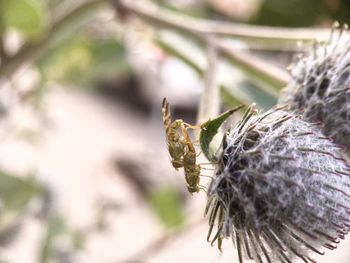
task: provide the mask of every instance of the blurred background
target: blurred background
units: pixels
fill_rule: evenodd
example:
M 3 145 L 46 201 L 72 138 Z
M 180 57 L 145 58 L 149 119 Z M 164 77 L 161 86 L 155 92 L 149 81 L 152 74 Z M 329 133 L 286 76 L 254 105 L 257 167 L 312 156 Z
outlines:
M 0 262 L 16 263 L 81 262 L 91 263 L 162 262 L 238 262 L 230 240 L 225 242 L 222 254 L 206 241 L 207 222 L 204 216 L 206 196 L 204 191 L 191 196 L 187 191 L 183 173 L 172 168 L 167 150 L 161 112 L 161 99 L 166 96 L 170 103 L 173 116 L 195 124 L 199 104 L 204 89 L 214 86 L 219 89 L 221 110 L 242 104 L 257 103 L 259 108 L 266 110 L 276 104 L 279 93 L 288 80 L 288 66 L 298 54 L 310 49 L 317 39 L 322 41 L 328 38 L 333 21 L 350 22 L 350 3 L 344 0 L 156 0 L 152 1 L 64 0 L 0 0 Z M 328 251 L 318 262 L 349 262 L 349 241 L 345 241 L 333 252 Z M 204 174 L 211 175 L 210 165 Z M 202 184 L 206 184 L 208 179 L 202 178 Z

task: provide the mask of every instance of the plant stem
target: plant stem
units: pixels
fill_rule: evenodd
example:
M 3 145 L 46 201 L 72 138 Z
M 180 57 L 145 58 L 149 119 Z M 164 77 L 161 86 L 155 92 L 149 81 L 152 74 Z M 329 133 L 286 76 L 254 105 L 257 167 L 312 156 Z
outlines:
M 207 69 L 204 76 L 204 81 L 205 83 L 200 102 L 198 111 L 197 120 L 198 125 L 203 122 L 208 120 L 209 118 L 217 116 L 219 113 L 220 108 L 219 93 L 219 88 L 218 84 L 215 79 L 217 66 L 218 53 L 215 46 L 210 43 L 213 42 L 209 39 L 207 42 L 207 59 L 208 63 L 207 65 Z
M 205 65 L 201 65 L 198 60 L 196 60 L 192 57 L 190 53 L 187 52 L 175 43 L 170 42 L 167 40 L 160 38 L 162 37 L 157 37 L 156 42 L 164 51 L 181 60 L 195 71 L 201 78 L 205 78 Z M 219 89 L 220 89 L 219 93 L 221 94 L 221 99 L 223 99 L 223 103 L 230 107 L 234 107 L 243 104 L 249 105 L 251 102 L 245 98 L 236 93 L 232 93 L 232 91 L 227 87 L 226 87 L 224 83 L 218 83 Z
M 147 2 L 147 4 L 139 2 L 121 1 L 117 3 L 122 6 L 127 11 L 157 26 L 164 28 L 168 28 L 177 30 L 205 43 L 207 42 L 209 36 L 220 35 L 218 32 L 210 30 L 212 23 L 217 24 L 217 22 L 204 22 L 204 20 L 200 20 L 183 16 L 177 15 L 171 12 L 156 6 L 151 3 Z M 284 70 L 273 65 L 246 52 L 229 49 L 222 41 L 216 40 L 211 43 L 221 55 L 229 59 L 237 66 L 246 71 L 265 80 L 274 87 L 281 88 L 289 81 L 289 74 Z M 207 30 L 204 25 L 209 26 Z M 290 29 L 284 31 L 281 29 L 282 33 Z M 259 26 L 254 29 L 258 30 Z
M 260 26 L 255 26 L 237 23 L 227 22 L 212 21 L 181 15 L 181 16 L 176 13 L 160 7 L 148 1 L 113 0 L 115 1 L 126 10 L 150 22 L 159 26 L 166 27 L 198 34 L 232 37 L 238 38 L 253 44 L 258 42 L 259 45 L 269 46 L 274 43 L 278 43 L 280 47 L 285 46 L 287 43 L 295 45 L 299 42 L 311 42 L 316 39 L 325 40 L 329 37 L 329 30 L 323 29 L 291 28 Z
M 220 41 L 216 41 L 216 46 L 218 50 L 225 57 L 230 60 L 237 66 L 249 74 L 253 75 L 267 81 L 270 85 L 274 87 L 281 88 L 285 86 L 288 82 L 290 77 L 287 71 L 278 67 L 244 51 L 240 51 L 238 52 L 228 47 L 224 43 Z
M 260 44 L 265 42 L 271 44 L 272 42 L 285 43 L 294 43 L 298 41 L 309 41 L 313 40 L 317 37 L 326 38 L 328 35 L 328 30 L 306 29 L 293 29 L 255 26 L 232 23 L 216 22 L 199 19 L 186 16 L 181 16 L 163 8 L 157 6 L 150 2 L 129 1 L 114 0 L 113 2 L 126 11 L 148 21 L 156 26 L 175 29 L 184 33 L 189 34 L 198 39 L 205 42 L 208 35 L 223 36 L 232 36 L 248 41 L 253 41 Z M 109 0 L 90 0 L 81 4 L 58 19 L 54 23 L 50 31 L 35 43 L 31 44 L 27 44 L 15 55 L 2 64 L 0 68 L 0 76 L 12 75 L 17 68 L 26 63 L 31 62 L 38 58 L 48 50 L 51 40 L 67 23 L 75 19 L 87 11 L 92 9 Z M 273 69 L 271 72 L 275 72 L 275 74 L 269 74 L 264 68 L 268 68 L 272 69 L 272 66 L 261 60 L 260 61 L 250 55 L 236 52 L 227 48 L 217 41 L 215 45 L 217 50 L 222 54 L 228 57 L 240 66 L 249 67 L 253 65 L 255 70 L 272 79 L 279 86 L 283 86 L 288 78 L 288 74 L 282 70 Z

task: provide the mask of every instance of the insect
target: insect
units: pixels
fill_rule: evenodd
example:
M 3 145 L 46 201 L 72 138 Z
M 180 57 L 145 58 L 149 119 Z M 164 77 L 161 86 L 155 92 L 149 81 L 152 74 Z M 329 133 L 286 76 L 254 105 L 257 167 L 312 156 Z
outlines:
M 189 136 L 187 129 L 190 128 L 195 129 L 196 127 L 186 123 L 179 119 L 172 121 L 169 107 L 169 103 L 167 101 L 164 97 L 162 104 L 163 122 L 165 129 L 167 140 L 167 144 L 169 153 L 171 158 L 171 162 L 173 166 L 177 171 L 179 167 L 180 168 L 184 168 L 185 178 L 188 185 L 187 188 L 190 193 L 199 192 L 200 188 L 199 186 L 200 178 L 201 166 L 196 163 L 197 154 L 193 144 Z
M 187 148 L 187 152 L 185 154 L 183 158 L 183 163 L 185 175 L 185 178 L 188 185 L 187 188 L 190 193 L 199 192 L 200 188 L 199 186 L 200 178 L 199 178 L 201 171 L 201 166 L 198 164 L 196 162 L 197 153 L 196 152 L 193 144 L 190 139 L 186 128 L 185 127 L 181 127 L 182 131 L 186 144 Z
M 184 128 L 184 121 L 180 120 L 171 121 L 171 116 L 168 103 L 165 97 L 162 103 L 163 122 L 167 138 L 167 144 L 169 153 L 172 160 L 171 160 L 173 167 L 177 170 L 183 166 L 183 157 L 185 153 L 186 143 L 183 137 L 180 136 L 179 129 L 183 126 Z

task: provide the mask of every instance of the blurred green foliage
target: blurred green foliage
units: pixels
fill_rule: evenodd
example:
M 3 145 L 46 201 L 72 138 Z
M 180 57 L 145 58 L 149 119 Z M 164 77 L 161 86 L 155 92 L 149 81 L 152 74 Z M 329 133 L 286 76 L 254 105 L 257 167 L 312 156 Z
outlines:
M 323 1 L 317 0 L 290 0 L 286 1 L 274 0 L 264 0 L 260 10 L 254 22 L 254 23 L 258 24 L 278 26 L 288 26 L 301 27 L 310 26 L 317 22 L 326 15 L 327 9 Z
M 64 233 L 66 228 L 65 223 L 63 219 L 58 217 L 53 217 L 48 221 L 44 237 L 41 243 L 40 254 L 40 261 L 41 263 L 45 263 L 49 261 L 52 257 L 54 252 L 54 244 L 55 238 L 56 238 Z
M 41 185 L 31 176 L 22 178 L 16 177 L 10 174 L 0 171 L 0 197 L 2 204 L 2 210 L 17 211 L 24 209 L 32 199 L 34 197 L 41 193 L 42 189 Z
M 3 22 L 5 25 L 5 27 L 12 27 L 16 29 L 22 33 L 25 37 L 33 40 L 42 34 L 48 25 L 48 11 L 45 2 L 41 0 L 0 0 L 0 4 L 1 8 L 0 13 L 3 17 Z
M 335 19 L 341 23 L 350 23 L 350 2 L 343 0 L 290 0 L 286 1 L 274 0 L 264 0 L 258 13 L 252 22 L 256 24 L 278 26 L 303 27 L 312 26 L 324 22 L 324 21 L 330 23 Z
M 268 81 L 262 81 L 261 77 L 252 72 L 247 69 L 243 71 L 245 79 L 242 82 L 242 78 L 237 79 L 237 73 L 235 70 L 235 64 L 233 64 L 223 62 L 218 65 L 219 69 L 225 69 L 225 72 L 218 71 L 217 75 L 218 82 L 221 89 L 221 96 L 223 104 L 228 108 L 237 106 L 242 104 L 247 105 L 256 102 L 259 107 L 263 109 L 268 109 L 277 103 L 277 93 L 273 93 L 273 91 L 279 88 Z M 175 38 L 167 32 L 162 32 L 156 39 L 157 44 L 168 54 L 178 58 L 195 71 L 199 76 L 204 77 L 206 68 L 205 62 L 206 60 L 204 48 L 195 44 L 188 39 L 178 36 Z
M 113 80 L 131 73 L 132 69 L 128 60 L 125 44 L 116 36 L 114 31 L 98 34 L 88 30 L 95 25 L 89 19 L 85 20 L 83 16 L 77 16 L 73 22 L 68 25 L 65 31 L 60 32 L 59 37 L 54 36 L 50 47 L 37 61 L 30 61 L 40 70 L 43 87 L 46 81 L 52 81 L 80 87 L 97 87 L 96 83 L 108 80 Z M 256 24 L 286 26 L 310 26 L 336 20 L 343 22 L 350 22 L 350 5 L 349 1 L 303 0 L 264 0 L 259 11 L 251 22 Z M 24 47 L 38 42 L 40 38 L 44 38 L 52 28 L 56 9 L 59 5 L 68 1 L 50 0 L 0 0 L 0 42 L 6 32 L 15 29 L 23 37 Z M 0 235 L 14 220 L 15 215 L 19 215 L 28 209 L 35 198 L 40 198 L 43 192 L 43 186 L 32 176 L 20 177 L 0 171 Z M 269 87 L 254 79 L 254 72 L 243 69 L 245 79 L 237 81 L 237 73 L 232 74 L 231 79 L 220 79 L 222 102 L 228 106 L 232 107 L 239 104 L 249 104 L 255 101 L 262 109 L 267 109 L 276 103 L 276 95 L 268 89 L 274 86 Z M 155 190 L 150 194 L 149 201 L 154 212 L 165 226 L 169 228 L 177 228 L 183 225 L 186 219 L 182 200 L 179 192 L 173 187 L 166 187 Z M 39 256 L 41 262 L 49 262 L 55 253 L 55 239 L 63 235 L 68 235 L 73 243 L 73 247 L 77 250 L 81 247 L 84 240 L 81 232 L 69 229 L 65 221 L 58 214 L 45 220 L 45 232 L 42 240 Z M 179 43 L 162 35 L 155 41 L 168 55 L 176 57 L 188 65 L 201 77 L 205 76 L 206 65 L 202 63 L 205 58 L 205 47 L 199 45 L 189 48 L 185 43 L 193 40 L 183 37 Z M 206 19 L 212 19 L 218 13 L 211 13 L 208 7 L 208 3 L 201 2 L 192 9 L 183 10 L 178 6 L 163 0 L 157 2 L 181 13 L 203 16 L 207 15 Z M 222 66 L 229 68 L 231 73 L 239 66 L 228 62 Z M 224 20 L 236 20 L 225 16 L 220 13 L 220 18 Z M 87 15 L 91 18 L 96 15 L 95 10 Z M 209 157 L 209 142 L 206 149 Z
M 56 257 L 59 250 L 60 244 L 56 244 L 58 239 L 64 237 L 70 244 L 75 252 L 79 250 L 83 247 L 84 237 L 81 231 L 70 228 L 67 224 L 65 219 L 57 215 L 53 215 L 55 216 L 51 216 L 45 225 L 46 228 L 44 232 L 43 238 L 41 241 L 41 248 L 39 249 L 40 255 L 39 254 L 40 262 L 43 263 L 52 262 L 52 259 Z M 73 258 L 70 258 L 69 262 L 73 262 Z M 74 257 L 74 255 L 68 255 L 66 255 L 70 257 Z
M 166 227 L 171 228 L 177 228 L 181 226 L 185 221 L 184 214 L 184 210 L 179 192 L 175 187 L 165 186 L 150 193 L 149 201 L 155 213 Z
M 80 86 L 89 85 L 93 85 L 96 81 L 107 80 L 112 80 L 129 73 L 129 68 L 126 61 L 126 53 L 125 49 L 121 43 L 114 39 L 94 39 L 80 34 L 64 42 L 51 52 L 38 61 L 38 65 L 43 75 L 46 80 L 55 81 L 67 84 L 72 84 Z
M 62 24 L 64 29 L 54 34 L 42 48 L 39 47 L 38 52 L 44 51 L 35 62 L 41 73 L 42 80 L 41 84 L 44 85 L 47 80 L 83 87 L 87 85 L 91 87 L 100 81 L 113 80 L 119 77 L 130 73 L 125 53 L 125 49 L 123 45 L 113 33 L 102 33 L 102 37 L 91 32 L 86 32 L 85 29 L 93 26 L 96 8 L 93 11 L 93 4 L 83 12 L 76 12 L 68 21 L 60 22 L 60 29 Z M 41 41 L 46 41 L 47 36 L 52 36 L 48 34 L 58 26 L 54 23 L 61 15 L 57 16 L 56 12 L 60 13 L 62 8 L 65 9 L 72 4 L 67 1 L 45 0 L 0 0 L 0 44 L 2 44 L 2 34 L 14 29 L 24 38 L 24 46 L 33 44 L 35 45 Z M 32 55 L 27 53 L 24 59 Z M 0 46 L 0 56 L 2 51 Z M 33 54 L 38 51 L 32 51 Z
M 44 186 L 35 179 L 33 175 L 20 177 L 16 175 L 0 171 L 0 247 L 6 247 L 12 244 L 21 232 L 26 216 L 32 212 L 33 212 L 31 205 L 35 199 L 37 201 L 39 200 L 43 201 Z M 0 261 L 4 259 L 1 257 Z

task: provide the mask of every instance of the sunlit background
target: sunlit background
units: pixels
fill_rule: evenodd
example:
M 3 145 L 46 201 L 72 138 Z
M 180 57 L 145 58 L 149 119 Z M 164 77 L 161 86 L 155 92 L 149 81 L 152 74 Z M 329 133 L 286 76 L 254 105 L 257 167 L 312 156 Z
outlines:
M 222 110 L 241 104 L 257 103 L 258 107 L 265 110 L 276 104 L 278 95 L 288 76 L 287 66 L 292 63 L 296 54 L 308 49 L 316 38 L 326 39 L 334 20 L 345 23 L 350 21 L 350 2 L 343 0 L 162 0 L 155 1 L 58 0 L 0 0 L 0 262 L 17 263 L 82 262 L 86 263 L 167 262 L 238 262 L 231 240 L 225 240 L 222 253 L 206 241 L 207 221 L 204 215 L 206 196 L 204 190 L 192 196 L 187 191 L 183 173 L 172 168 L 167 150 L 161 112 L 161 99 L 167 96 L 174 117 L 195 124 L 198 105 L 203 90 L 212 72 L 212 85 L 220 86 Z M 337 250 L 319 258 L 319 262 L 350 262 L 350 241 L 344 241 Z M 222 28 L 221 23 L 235 30 L 217 33 L 221 45 L 214 46 L 222 56 L 210 59 L 210 47 L 204 42 Z M 207 26 L 212 21 L 218 21 L 212 33 L 196 31 L 197 26 L 209 30 Z M 275 32 L 273 28 L 249 27 L 245 25 L 283 26 Z M 300 27 L 300 41 L 291 28 Z M 209 181 L 203 177 L 202 185 Z M 208 165 L 207 176 L 212 172 Z

